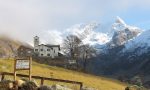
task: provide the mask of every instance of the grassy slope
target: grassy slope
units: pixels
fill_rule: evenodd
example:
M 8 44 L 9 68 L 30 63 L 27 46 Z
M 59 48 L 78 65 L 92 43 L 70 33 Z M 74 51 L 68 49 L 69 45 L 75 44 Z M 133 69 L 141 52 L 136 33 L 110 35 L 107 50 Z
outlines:
M 86 74 L 73 71 L 64 69 L 62 68 L 54 67 L 42 64 L 41 64 L 34 62 L 33 63 L 32 70 L 32 74 L 35 75 L 40 76 L 49 77 L 51 72 L 53 73 L 53 77 L 56 78 L 62 79 L 73 80 L 83 82 L 84 85 L 91 87 L 97 88 L 99 90 L 124 90 L 124 89 L 126 85 L 117 81 L 110 79 L 109 79 L 102 77 L 94 76 Z M 11 72 L 13 72 L 13 68 L 14 60 L 4 60 L 0 59 L 0 71 Z M 27 73 L 26 71 L 24 72 L 19 71 L 18 73 Z

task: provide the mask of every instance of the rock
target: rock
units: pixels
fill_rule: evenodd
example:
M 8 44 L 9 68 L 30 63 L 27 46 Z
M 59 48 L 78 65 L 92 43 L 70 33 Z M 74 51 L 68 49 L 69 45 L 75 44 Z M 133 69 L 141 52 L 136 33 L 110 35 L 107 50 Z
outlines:
M 99 90 L 97 89 L 96 89 L 88 87 L 83 87 L 82 90 Z
M 4 80 L 0 82 L 0 90 L 8 90 L 13 88 L 13 82 L 9 80 Z
M 16 84 L 21 87 L 22 85 L 26 83 L 26 82 L 22 80 L 18 80 L 17 79 Z
M 35 82 L 23 79 L 22 80 L 18 80 L 17 82 L 18 88 L 18 90 L 37 90 L 38 84 L 37 86 Z
M 49 86 L 41 86 L 36 90 L 51 90 L 53 89 Z
M 132 85 L 134 86 L 129 86 L 124 89 L 127 90 L 149 90 L 144 88 L 145 87 L 140 87 L 136 85 Z

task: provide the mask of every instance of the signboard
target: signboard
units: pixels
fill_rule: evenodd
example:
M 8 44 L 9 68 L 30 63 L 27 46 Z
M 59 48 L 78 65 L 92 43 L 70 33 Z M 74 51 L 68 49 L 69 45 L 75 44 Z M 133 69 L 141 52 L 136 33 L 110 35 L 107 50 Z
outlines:
M 16 60 L 16 69 L 29 69 L 30 68 L 30 64 L 29 66 L 30 62 L 29 60 Z
M 29 80 L 31 80 L 31 71 L 32 65 L 31 67 L 32 63 L 32 57 L 29 57 L 29 58 L 15 59 L 14 68 L 14 80 L 16 80 L 16 71 L 23 70 L 29 70 Z

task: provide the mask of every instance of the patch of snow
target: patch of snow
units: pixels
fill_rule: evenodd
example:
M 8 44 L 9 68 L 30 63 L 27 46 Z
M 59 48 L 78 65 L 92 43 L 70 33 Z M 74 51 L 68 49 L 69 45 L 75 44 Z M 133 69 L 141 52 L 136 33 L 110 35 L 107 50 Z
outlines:
M 144 31 L 141 33 L 136 37 L 129 41 L 125 44 L 125 50 L 124 48 L 123 52 L 132 52 L 136 49 L 140 49 L 140 52 L 139 50 L 138 55 L 141 55 L 142 53 L 146 53 L 148 48 L 150 47 L 150 30 L 145 30 L 147 31 Z
M 127 25 L 126 24 L 121 18 L 117 16 L 115 23 L 112 25 L 112 29 L 116 31 L 119 31 L 125 29 Z
M 92 45 L 99 44 L 101 45 L 106 43 L 110 41 L 110 36 L 109 38 L 108 34 L 95 31 L 96 28 L 100 26 L 100 24 L 94 22 L 94 23 L 85 24 L 77 25 L 74 26 L 66 30 L 66 32 L 70 34 L 75 35 L 81 39 L 84 44 L 88 44 Z

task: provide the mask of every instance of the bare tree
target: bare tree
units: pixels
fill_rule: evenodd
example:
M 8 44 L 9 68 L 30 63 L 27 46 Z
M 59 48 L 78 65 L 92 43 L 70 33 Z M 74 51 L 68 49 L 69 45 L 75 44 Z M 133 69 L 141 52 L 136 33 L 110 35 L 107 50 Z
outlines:
M 79 54 L 79 48 L 82 42 L 77 36 L 73 35 L 69 35 L 69 37 L 68 35 L 64 41 L 64 46 L 65 52 L 69 55 L 70 59 L 76 59 L 76 58 Z
M 80 48 L 81 52 L 80 54 L 83 61 L 83 68 L 84 72 L 86 72 L 87 62 L 88 64 L 88 59 L 89 59 L 95 56 L 96 54 L 96 50 L 91 46 L 87 44 L 86 45 L 82 45 Z
M 84 67 L 83 68 L 84 72 L 86 72 L 87 62 L 88 64 L 88 59 L 89 59 L 95 55 L 96 55 L 96 50 L 91 46 L 87 44 L 86 45 L 82 43 L 81 38 L 80 40 L 77 36 L 73 35 L 69 35 L 69 37 L 68 35 L 64 41 L 64 48 L 65 52 L 69 58 L 70 60 L 74 60 L 78 63 L 75 64 L 77 64 L 77 68 L 80 69 L 82 69 L 81 65 L 82 66 Z M 82 64 L 79 62 L 83 62 L 83 66 Z M 81 60 L 83 61 L 78 61 Z

